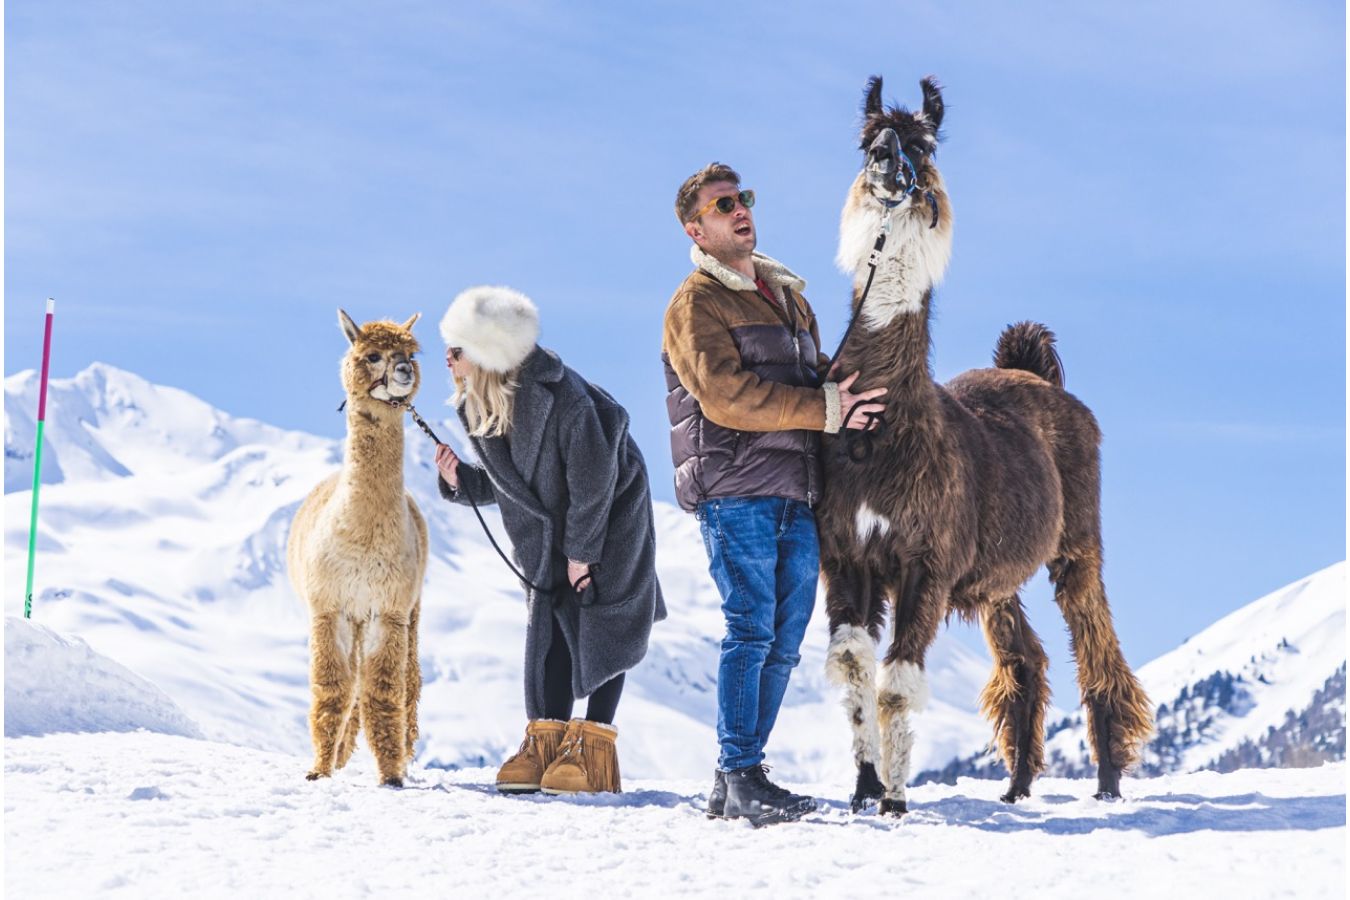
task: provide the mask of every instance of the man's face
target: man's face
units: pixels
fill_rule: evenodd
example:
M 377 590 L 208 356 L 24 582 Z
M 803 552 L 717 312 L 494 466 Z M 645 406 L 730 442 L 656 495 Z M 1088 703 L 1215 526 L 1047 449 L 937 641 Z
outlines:
M 685 225 L 686 232 L 702 250 L 719 259 L 728 259 L 748 256 L 756 247 L 756 234 L 751 210 L 747 208 L 737 199 L 731 213 L 721 213 L 715 206 L 707 208 L 709 203 L 722 196 L 736 197 L 742 188 L 731 182 L 721 181 L 707 184 L 700 188 L 695 209 L 707 209 L 703 214 Z

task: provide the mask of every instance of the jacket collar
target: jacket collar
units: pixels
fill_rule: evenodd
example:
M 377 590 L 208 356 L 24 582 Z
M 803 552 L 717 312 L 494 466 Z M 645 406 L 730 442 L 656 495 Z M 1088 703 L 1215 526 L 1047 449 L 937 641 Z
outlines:
M 512 430 L 510 435 L 511 457 L 516 469 L 527 483 L 533 475 L 540 454 L 546 424 L 554 402 L 553 392 L 546 386 L 562 380 L 565 366 L 553 351 L 537 346 L 522 364 L 515 400 L 515 412 Z
M 756 287 L 754 281 L 726 265 L 694 244 L 691 248 L 690 255 L 693 264 L 729 289 L 735 291 L 755 291 Z M 786 287 L 799 294 L 805 289 L 806 282 L 779 262 L 763 254 L 757 252 L 752 254 L 752 262 L 758 277 L 762 279 L 781 297 L 781 288 Z

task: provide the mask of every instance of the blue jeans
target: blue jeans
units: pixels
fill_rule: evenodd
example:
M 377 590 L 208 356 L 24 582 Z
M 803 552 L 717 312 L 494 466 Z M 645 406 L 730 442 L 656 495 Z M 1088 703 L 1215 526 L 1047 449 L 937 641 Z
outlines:
M 799 649 L 814 607 L 819 567 L 819 550 L 814 512 L 802 501 L 770 497 L 732 497 L 701 502 L 696 511 L 710 563 L 710 571 L 722 597 L 728 633 L 722 641 L 718 678 L 718 736 L 720 745 L 719 768 L 728 771 L 759 764 L 785 694 L 792 669 L 800 662 Z

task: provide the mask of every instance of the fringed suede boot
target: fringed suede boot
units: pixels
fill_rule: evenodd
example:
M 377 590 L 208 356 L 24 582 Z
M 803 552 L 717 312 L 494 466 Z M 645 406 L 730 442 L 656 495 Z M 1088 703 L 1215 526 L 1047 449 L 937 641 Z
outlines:
M 496 779 L 497 791 L 504 793 L 528 793 L 540 791 L 542 776 L 558 754 L 568 725 L 560 720 L 542 719 L 527 722 L 525 738 L 518 752 L 506 761 L 499 770 Z
M 566 794 L 621 791 L 620 771 L 616 747 L 617 729 L 612 725 L 574 718 L 568 725 L 562 744 L 556 757 L 541 779 L 542 791 L 548 794 Z

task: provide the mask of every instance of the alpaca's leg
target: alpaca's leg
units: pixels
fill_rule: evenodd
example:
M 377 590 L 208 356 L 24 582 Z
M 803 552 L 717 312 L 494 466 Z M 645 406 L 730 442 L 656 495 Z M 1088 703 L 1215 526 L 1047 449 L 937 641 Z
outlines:
M 903 815 L 907 810 L 905 787 L 909 776 L 914 734 L 910 727 L 909 716 L 926 708 L 929 692 L 923 665 L 927 649 L 933 642 L 946 608 L 949 588 L 937 585 L 920 562 L 914 561 L 907 566 L 896 592 L 893 639 L 882 666 L 878 682 L 878 713 L 881 737 L 882 777 L 885 791 L 879 810 L 882 814 Z
M 345 767 L 354 752 L 361 725 L 359 691 L 353 690 L 345 726 L 336 753 L 335 768 L 340 769 Z M 364 624 L 349 617 L 348 621 L 351 631 L 350 650 L 348 655 L 349 669 L 354 675 L 359 672 L 359 656 L 363 638 Z
M 1044 715 L 1049 696 L 1049 685 L 1045 675 L 1048 661 L 1040 640 L 1027 621 L 1019 597 L 1015 594 L 1010 597 L 989 601 L 982 607 L 982 624 L 994 661 L 993 673 L 981 696 L 982 710 L 993 721 L 999 746 L 1011 776 L 1011 785 L 1001 799 L 1008 803 L 1029 796 L 1032 780 L 1044 769 Z
M 876 631 L 866 626 L 866 607 L 864 596 L 854 578 L 831 560 L 821 566 L 826 575 L 830 641 L 826 661 L 826 678 L 845 689 L 844 706 L 852 732 L 852 747 L 857 773 L 855 789 L 851 799 L 851 807 L 855 814 L 882 797 L 883 788 L 877 773 L 881 762 L 875 682 L 876 666 Z
M 409 619 L 405 709 L 406 721 L 406 758 L 411 761 L 415 753 L 415 746 L 419 735 L 418 722 L 418 708 L 422 683 L 418 646 L 418 623 L 420 616 L 420 597 L 414 605 Z
M 377 614 L 367 626 L 361 672 L 361 713 L 368 742 L 375 757 L 381 785 L 401 786 L 406 770 L 407 758 L 406 693 L 409 626 L 406 619 Z
M 334 768 L 336 752 L 351 706 L 356 673 L 351 664 L 353 638 L 349 620 L 337 614 L 325 614 L 314 617 L 311 623 L 310 645 L 312 704 L 309 720 L 315 759 L 314 766 L 306 777 L 310 780 L 331 776 Z
M 1123 656 L 1113 624 L 1101 574 L 1101 558 L 1098 551 L 1076 556 L 1064 555 L 1050 563 L 1049 570 L 1056 587 L 1055 598 L 1068 625 L 1077 666 L 1082 701 L 1087 710 L 1090 741 L 1098 768 L 1098 798 L 1120 796 L 1119 773 L 1139 760 L 1143 744 L 1152 731 L 1152 705 Z

